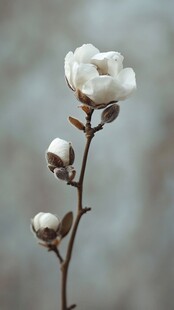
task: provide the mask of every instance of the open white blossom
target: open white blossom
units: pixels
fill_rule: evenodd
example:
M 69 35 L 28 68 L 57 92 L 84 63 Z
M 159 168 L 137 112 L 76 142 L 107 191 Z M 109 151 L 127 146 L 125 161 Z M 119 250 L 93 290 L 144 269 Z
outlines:
M 52 164 L 58 167 L 65 166 L 65 167 L 71 165 L 74 161 L 74 152 L 70 142 L 68 142 L 59 138 L 55 138 L 51 143 L 48 148 L 47 153 L 47 159 L 49 164 Z M 56 155 L 55 157 L 51 155 Z
M 124 57 L 120 53 L 112 51 L 108 52 L 102 53 L 95 47 L 91 44 L 85 44 L 80 47 L 76 49 L 74 53 L 71 51 L 66 55 L 65 60 L 65 75 L 68 83 L 71 88 L 75 92 L 77 96 L 80 101 L 95 108 L 103 108 L 107 105 L 113 102 L 116 102 L 120 100 L 124 100 L 130 96 L 132 92 L 136 89 L 136 83 L 135 74 L 132 68 L 123 68 L 123 61 Z

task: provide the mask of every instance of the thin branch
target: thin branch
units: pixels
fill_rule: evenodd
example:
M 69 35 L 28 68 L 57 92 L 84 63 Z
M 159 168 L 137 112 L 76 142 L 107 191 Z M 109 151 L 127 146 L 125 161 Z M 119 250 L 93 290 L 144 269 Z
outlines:
M 48 251 L 53 251 L 55 253 L 59 260 L 59 261 L 61 265 L 64 261 L 61 255 L 60 254 L 59 249 L 58 251 L 57 245 L 48 245 L 50 246 L 46 246 L 48 247 Z
M 74 304 L 70 306 L 66 309 L 69 310 L 73 309 L 78 305 Z
M 59 250 L 58 249 L 57 247 L 55 251 L 54 249 L 54 251 L 58 258 L 61 264 L 64 262 L 64 261 L 61 255 L 60 254 Z
M 91 210 L 91 208 L 84 208 L 80 210 L 78 210 L 77 214 L 73 228 L 69 242 L 67 252 L 66 258 L 64 262 L 63 262 L 61 266 L 62 276 L 62 310 L 67 310 L 67 302 L 66 295 L 67 277 L 68 273 L 69 263 L 71 259 L 73 247 L 77 230 L 82 215 Z
M 78 182 L 73 181 L 69 181 L 68 180 L 67 185 L 70 185 L 74 187 L 78 187 Z
M 83 208 L 82 203 L 83 188 L 83 184 L 86 166 L 89 149 L 93 136 L 94 138 L 94 133 L 92 129 L 91 128 L 91 118 L 93 113 L 92 109 L 89 114 L 88 114 L 86 118 L 86 123 L 85 130 L 87 141 L 86 139 L 86 144 L 83 157 L 81 169 L 79 180 L 77 183 L 71 184 L 70 182 L 70 185 L 77 187 L 78 199 L 77 213 L 76 217 L 71 234 L 68 245 L 67 252 L 65 260 L 62 264 L 61 266 L 62 276 L 62 288 L 61 292 L 62 300 L 62 310 L 64 310 L 73 309 L 67 307 L 67 300 L 66 291 L 67 283 L 67 279 L 69 264 L 71 259 L 73 248 L 74 243 L 79 223 L 82 216 L 82 215 L 91 210 L 90 208 Z
M 104 124 L 102 123 L 99 124 L 99 125 L 93 128 L 94 132 L 94 133 L 103 129 Z
M 80 196 L 82 196 L 83 190 L 83 183 L 84 177 L 87 161 L 88 154 L 90 145 L 93 137 L 94 136 L 93 134 L 88 136 L 87 135 L 87 139 L 84 153 L 82 164 L 81 171 L 79 179 L 78 186 L 77 191 L 78 189 L 78 194 L 80 194 Z M 81 209 L 82 207 L 82 198 L 83 197 L 79 197 L 78 205 L 78 209 Z

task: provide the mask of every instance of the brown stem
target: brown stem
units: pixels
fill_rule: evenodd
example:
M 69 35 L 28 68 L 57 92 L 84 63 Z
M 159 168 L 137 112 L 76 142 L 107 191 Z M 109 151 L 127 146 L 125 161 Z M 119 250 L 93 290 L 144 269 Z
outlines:
M 51 244 L 46 246 L 48 247 L 48 251 L 52 251 L 55 252 L 56 255 L 59 260 L 60 264 L 64 263 L 63 262 L 63 259 L 61 255 L 60 254 L 59 249 L 58 251 L 57 245 Z
M 84 155 L 82 163 L 81 171 L 80 175 L 77 189 L 78 195 L 78 210 L 81 210 L 83 208 L 82 203 L 83 187 L 83 183 L 84 177 L 87 161 L 88 154 L 90 145 L 93 137 L 93 134 L 92 136 L 88 136 L 87 139 L 85 148 Z
M 71 259 L 76 234 L 80 220 L 83 214 L 91 210 L 89 209 L 91 208 L 83 208 L 82 202 L 83 192 L 83 184 L 86 166 L 88 155 L 89 149 L 92 139 L 94 136 L 94 132 L 91 128 L 91 118 L 93 111 L 92 109 L 91 112 L 87 115 L 86 120 L 86 125 L 85 130 L 87 139 L 82 162 L 81 170 L 79 180 L 76 187 L 77 188 L 78 198 L 77 214 L 76 217 L 71 234 L 67 250 L 67 252 L 65 260 L 62 264 L 61 266 L 62 276 L 62 288 L 61 292 L 62 302 L 62 306 L 61 310 L 66 310 L 71 309 L 75 307 L 75 305 L 73 305 L 69 307 L 67 305 L 67 298 L 66 294 L 67 286 L 67 280 L 69 264 Z
M 61 266 L 62 276 L 62 310 L 68 310 L 67 305 L 66 291 L 67 283 L 67 277 L 68 273 L 69 263 L 71 259 L 73 247 L 77 230 L 80 220 L 83 214 L 91 210 L 91 208 L 83 208 L 79 210 L 78 210 L 77 214 L 73 228 L 69 242 L 67 252 L 66 258 L 64 262 L 63 262 Z
M 58 258 L 61 264 L 62 262 L 63 264 L 63 259 L 61 255 L 60 254 L 59 249 L 58 251 L 57 246 L 54 250 L 54 251 Z

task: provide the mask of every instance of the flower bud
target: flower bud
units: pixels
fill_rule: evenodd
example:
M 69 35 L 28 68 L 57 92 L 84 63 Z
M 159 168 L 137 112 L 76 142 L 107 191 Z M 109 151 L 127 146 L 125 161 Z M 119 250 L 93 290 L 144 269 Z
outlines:
M 39 212 L 31 221 L 31 226 L 33 231 L 37 237 L 38 238 L 46 242 L 49 242 L 57 238 L 57 234 L 59 226 L 60 223 L 58 218 L 54 215 L 50 213 Z
M 54 174 L 56 178 L 64 181 L 68 182 L 73 180 L 76 174 L 76 173 L 75 169 L 71 166 L 66 166 L 68 167 L 64 167 L 56 168 L 54 170 Z
M 46 158 L 48 163 L 48 167 L 53 173 L 55 168 L 65 167 L 73 164 L 75 156 L 74 151 L 71 145 L 71 143 L 61 139 L 57 138 L 53 140 L 48 148 L 46 155 Z
M 68 181 L 69 175 L 68 177 L 68 172 L 66 168 L 67 167 L 59 167 L 61 168 L 56 168 L 54 169 L 54 173 L 55 177 L 59 179 L 64 181 Z
M 114 104 L 112 105 L 111 105 L 103 110 L 103 111 L 101 115 L 101 120 L 103 124 L 106 123 L 110 123 L 116 119 L 119 113 L 120 107 L 119 109 L 119 105 L 115 104 Z

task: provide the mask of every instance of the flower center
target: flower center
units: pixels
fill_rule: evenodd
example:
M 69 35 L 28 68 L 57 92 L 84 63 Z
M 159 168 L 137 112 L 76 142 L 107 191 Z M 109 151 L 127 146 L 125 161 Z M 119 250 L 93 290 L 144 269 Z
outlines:
M 97 70 L 100 76 L 101 75 L 105 75 L 110 76 L 110 74 L 106 71 L 108 70 L 103 70 L 105 69 L 98 67 L 100 66 L 96 66 Z

